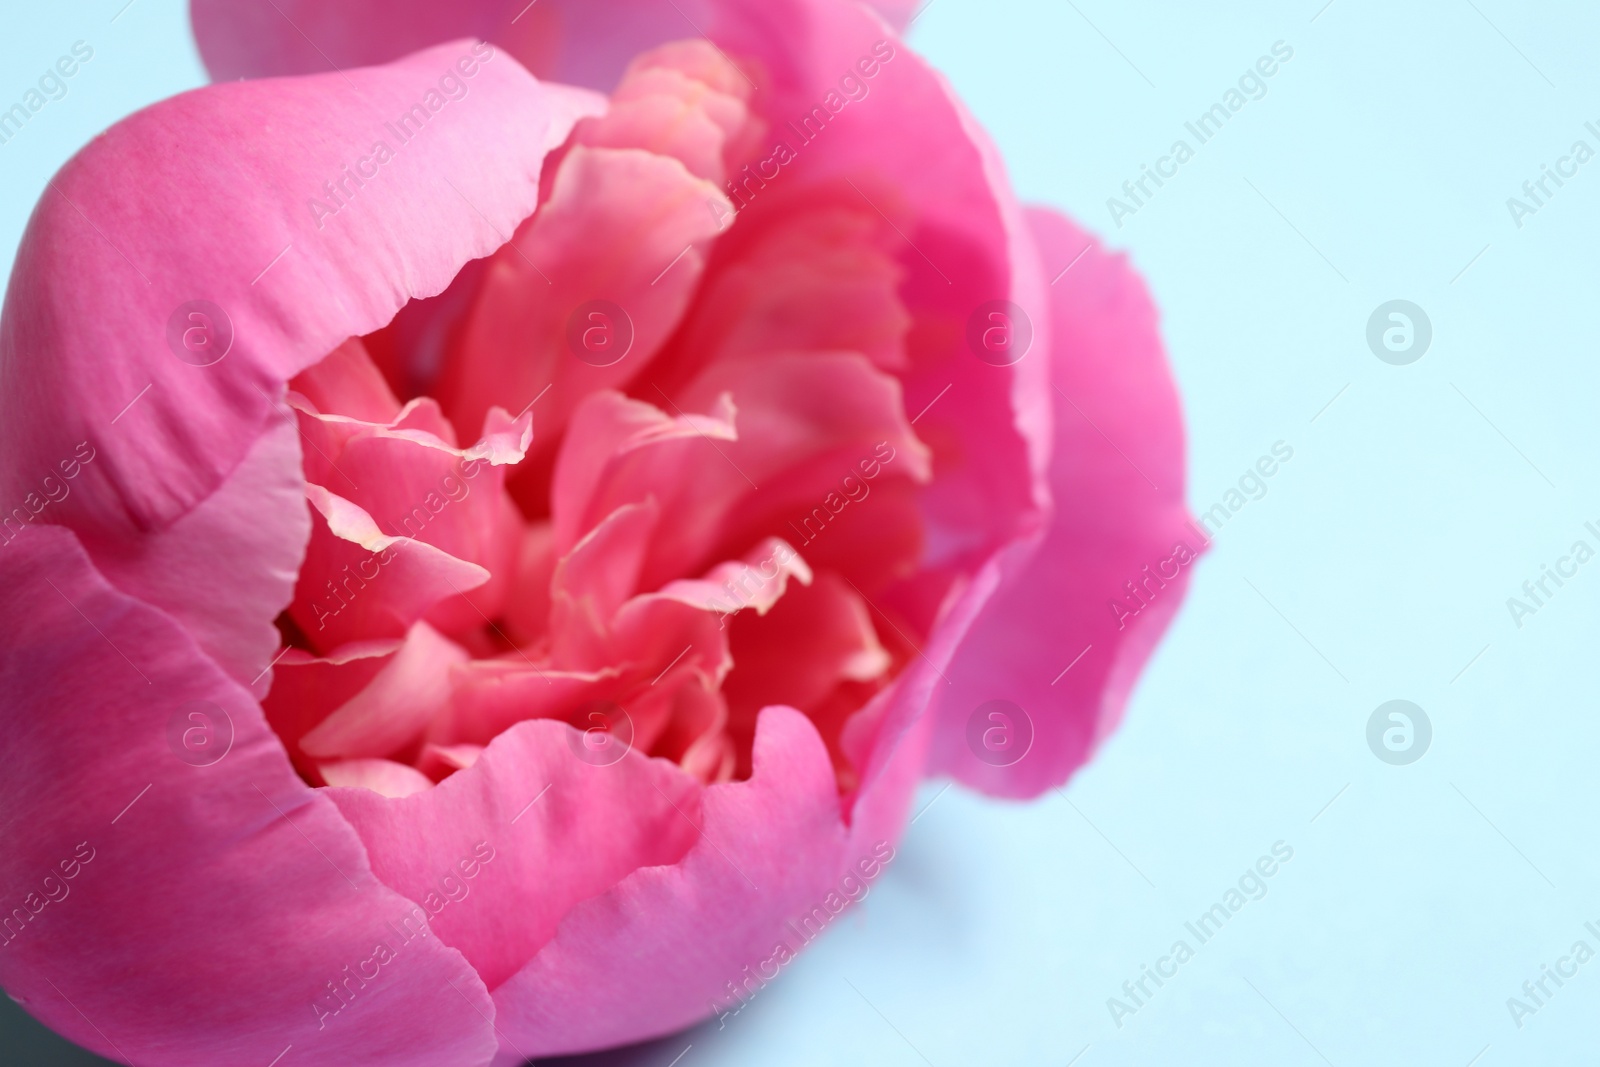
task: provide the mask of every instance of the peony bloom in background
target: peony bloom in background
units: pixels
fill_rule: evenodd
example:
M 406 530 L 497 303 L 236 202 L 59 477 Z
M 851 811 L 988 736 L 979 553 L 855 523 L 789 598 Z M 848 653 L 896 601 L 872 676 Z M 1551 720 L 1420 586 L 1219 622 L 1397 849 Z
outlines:
M 294 1063 L 501 1064 L 653 1037 L 739 1006 L 889 866 L 917 780 L 935 773 L 1018 798 L 1063 782 L 1108 732 L 1187 582 L 1181 422 L 1148 297 L 1125 263 L 1057 214 L 1018 208 L 993 147 L 943 82 L 896 36 L 910 6 L 836 0 L 346 4 L 194 2 L 195 33 L 218 85 L 165 101 L 118 124 L 62 168 L 29 222 L 0 321 L 0 574 L 1 787 L 0 984 L 39 1019 L 105 1056 L 142 1064 Z

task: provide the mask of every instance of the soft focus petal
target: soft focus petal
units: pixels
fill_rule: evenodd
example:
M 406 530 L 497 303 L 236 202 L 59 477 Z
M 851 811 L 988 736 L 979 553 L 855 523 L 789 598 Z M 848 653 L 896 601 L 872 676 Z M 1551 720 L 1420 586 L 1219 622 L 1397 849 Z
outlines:
M 1092 237 L 1054 212 L 1034 211 L 1029 216 L 1048 266 L 1065 265 L 1083 257 L 1050 291 L 1053 345 L 1049 354 L 1056 413 L 1051 480 L 1057 511 L 1038 548 L 1006 557 L 1001 587 L 982 612 L 949 670 L 953 686 L 935 689 L 939 721 L 933 765 L 976 787 L 1002 796 L 1027 797 L 1064 782 L 1117 723 L 1137 675 L 1182 600 L 1191 570 L 1174 559 L 1176 545 L 1197 556 L 1205 544 L 1189 526 L 1184 497 L 1184 437 L 1178 398 L 1158 331 L 1157 313 L 1142 282 L 1122 255 L 1108 252 Z M 968 717 L 991 698 L 1013 701 L 1032 718 L 1033 749 L 1013 766 L 995 767 L 976 759 L 966 744 Z M 1157 572 L 1166 560 L 1168 575 L 1149 584 L 1150 604 L 1133 615 L 1124 583 L 1144 583 L 1146 566 Z

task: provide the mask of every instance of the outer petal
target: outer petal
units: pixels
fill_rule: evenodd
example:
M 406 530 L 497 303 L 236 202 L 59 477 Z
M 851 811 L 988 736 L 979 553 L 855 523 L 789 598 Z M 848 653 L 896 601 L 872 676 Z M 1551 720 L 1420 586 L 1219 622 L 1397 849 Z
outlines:
M 476 36 L 510 48 L 542 77 L 609 90 L 632 58 L 655 43 L 686 36 L 711 22 L 719 5 L 713 0 L 676 0 L 681 14 L 656 0 L 618 0 L 601 6 L 585 0 L 541 0 L 536 9 L 529 9 L 522 0 L 462 0 L 446 5 L 433 0 L 355 0 L 335 5 L 309 0 L 191 0 L 192 22 L 206 66 L 217 80 L 328 70 L 329 63 L 363 65 L 381 62 L 453 36 Z M 870 5 L 897 29 L 903 29 L 926 0 L 874 0 Z
M 90 144 L 58 174 L 36 210 L 17 255 L 0 334 L 0 499 L 20 499 L 87 440 L 99 453 L 42 519 L 76 528 L 93 552 L 110 541 L 129 546 L 194 509 L 238 467 L 270 424 L 282 382 L 350 337 L 382 326 L 410 298 L 439 292 L 466 261 L 498 247 L 537 203 L 538 174 L 553 122 L 566 106 L 506 56 L 476 60 L 467 96 L 447 104 L 408 145 L 387 130 L 473 50 L 459 41 L 385 67 L 310 78 L 213 86 L 164 101 L 120 123 Z M 203 639 L 247 678 L 265 666 L 272 649 L 243 645 L 220 629 Z M 208 367 L 181 340 L 186 336 L 225 354 Z M 249 537 L 237 529 L 216 555 L 229 559 L 245 551 Z M 323 203 L 334 180 L 347 187 L 336 215 Z M 393 139 L 392 158 L 378 166 L 373 145 Z M 346 170 L 375 173 L 356 189 Z M 264 486 L 284 472 L 254 475 Z M 191 612 L 191 623 L 222 628 Z M 278 467 L 296 462 L 280 449 Z
M 332 63 L 341 67 L 380 63 L 443 40 L 470 35 L 504 46 L 542 77 L 609 91 L 634 56 L 663 41 L 693 36 L 692 22 L 705 26 L 711 5 L 704 0 L 678 0 L 682 15 L 660 0 L 620 0 L 602 5 L 585 0 L 543 0 L 529 9 L 525 0 L 354 0 L 336 5 L 312 0 L 191 0 L 191 18 L 203 58 L 216 80 L 327 71 Z
M 11 829 L 0 853 L 0 880 L 9 894 L 51 895 L 0 948 L 0 984 L 42 1021 L 83 1045 L 125 1062 L 201 1067 L 225 1063 L 267 1063 L 292 1043 L 296 1062 L 311 1064 L 482 1065 L 495 1049 L 487 991 L 465 959 L 434 937 L 413 904 L 375 880 L 359 840 L 328 798 L 297 779 L 252 697 L 207 658 L 171 617 L 115 590 L 97 574 L 70 531 L 49 527 L 31 532 L 0 555 L 0 690 L 7 700 L 0 740 L 0 822 Z M 349 981 L 350 999 L 334 1014 L 315 1007 L 348 969 L 369 974 Z M 205 748 L 184 744 L 184 730 L 200 729 L 222 754 L 214 764 Z M 381 942 L 391 959 L 371 964 Z M 118 984 L 105 981 L 112 974 L 138 976 Z
M 310 519 L 304 496 L 299 439 L 291 419 L 270 423 L 240 464 L 215 492 L 168 528 L 127 540 L 103 539 L 90 550 L 103 574 L 119 589 L 171 614 L 230 675 L 262 696 L 271 682 L 265 668 L 282 640 L 272 620 L 289 601 L 310 534 Z
M 495 991 L 498 1028 L 520 1052 L 533 1056 L 603 1047 L 661 1034 L 695 1021 L 729 998 L 725 983 L 743 981 L 743 968 L 772 957 L 775 942 L 782 938 L 797 952 L 804 941 L 784 925 L 822 904 L 848 861 L 834 781 L 825 749 L 809 721 L 792 709 L 777 707 L 765 711 L 757 737 L 754 776 L 748 781 L 707 787 L 694 820 L 701 833 L 680 863 L 638 869 L 612 889 L 573 908 L 554 937 L 531 962 Z
M 441 939 L 462 951 L 491 988 L 515 972 L 551 937 L 562 916 L 578 901 L 604 891 L 639 866 L 676 862 L 692 843 L 701 787 L 671 764 L 629 752 L 619 763 L 600 766 L 582 762 L 574 752 L 580 735 L 566 724 L 546 720 L 517 724 L 491 743 L 476 761 L 423 794 L 396 801 L 361 790 L 336 790 L 333 799 L 364 840 L 379 878 L 428 910 Z
M 1178 398 L 1158 333 L 1157 313 L 1143 284 L 1122 255 L 1109 253 L 1092 237 L 1052 211 L 1032 211 L 1029 218 L 1048 268 L 1082 259 L 1052 290 L 1052 396 L 1057 405 L 1050 481 L 1058 510 L 1035 551 L 1018 550 L 1003 559 L 1001 587 L 983 609 L 948 672 L 954 686 L 935 688 L 940 725 L 933 756 L 934 766 L 990 793 L 1029 797 L 1066 780 L 1117 723 L 1138 673 L 1182 599 L 1190 576 L 1187 561 L 1151 591 L 1150 605 L 1131 617 L 1124 582 L 1145 582 L 1144 567 L 1157 568 L 1181 542 L 1197 556 L 1206 542 L 1190 528 L 1184 497 L 1184 436 Z M 1012 767 L 994 767 L 976 759 L 966 744 L 967 720 L 980 705 L 997 697 L 1019 704 L 1031 719 L 1035 735 L 1031 751 Z M 1127 601 L 1120 613 L 1109 605 Z

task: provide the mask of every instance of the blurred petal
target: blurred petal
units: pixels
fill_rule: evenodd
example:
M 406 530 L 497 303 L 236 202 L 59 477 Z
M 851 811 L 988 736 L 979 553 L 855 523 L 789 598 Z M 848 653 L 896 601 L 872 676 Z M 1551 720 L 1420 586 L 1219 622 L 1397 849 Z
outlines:
M 1148 291 L 1122 255 L 1108 252 L 1092 237 L 1054 212 L 1034 211 L 1029 216 L 1047 263 L 1065 265 L 1083 256 L 1052 290 L 1052 396 L 1057 405 L 1051 476 L 1057 512 L 1040 542 L 1003 559 L 1001 585 L 976 621 L 948 671 L 954 686 L 935 689 L 939 723 L 933 766 L 987 792 L 1014 797 L 1032 796 L 1065 781 L 1119 721 L 1133 682 L 1183 598 L 1192 561 L 1205 543 L 1190 526 L 1184 499 L 1184 436 L 1179 402 Z M 1034 731 L 1032 750 L 1013 766 L 990 766 L 967 749 L 967 718 L 991 699 L 1011 700 L 1028 714 Z M 1128 598 L 1124 582 L 1144 583 L 1146 566 L 1156 573 L 1147 608 Z

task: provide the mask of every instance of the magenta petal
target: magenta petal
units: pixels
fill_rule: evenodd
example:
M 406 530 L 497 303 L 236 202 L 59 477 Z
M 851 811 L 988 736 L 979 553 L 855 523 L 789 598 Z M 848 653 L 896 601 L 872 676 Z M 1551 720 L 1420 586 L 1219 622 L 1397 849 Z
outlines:
M 1026 798 L 1065 781 L 1118 722 L 1136 676 L 1182 600 L 1191 568 L 1174 556 L 1198 555 L 1206 543 L 1190 525 L 1184 498 L 1184 435 L 1179 403 L 1149 294 L 1123 255 L 1108 252 L 1092 237 L 1055 212 L 1035 210 L 1028 216 L 1048 271 L 1076 263 L 1050 290 L 1052 347 L 1048 354 L 1056 413 L 1050 478 L 1056 513 L 1038 546 L 1020 546 L 1001 558 L 1001 587 L 985 605 L 947 672 L 954 685 L 934 687 L 939 726 L 931 759 L 934 767 L 995 795 Z M 1013 766 L 995 766 L 976 758 L 967 741 L 968 720 L 980 706 L 993 699 L 1009 700 L 1026 711 L 1035 732 L 1031 751 Z M 1134 615 L 1124 582 L 1145 582 L 1144 567 L 1159 570 L 1168 572 L 1162 589 L 1152 582 L 1149 604 Z
M 296 1063 L 341 1067 L 353 1063 L 447 1067 L 486 1065 L 494 1054 L 493 1009 L 483 983 L 461 955 L 434 936 L 416 906 L 375 879 L 360 841 L 328 797 L 299 780 L 249 692 L 218 669 L 169 616 L 117 591 L 97 574 L 70 531 L 49 527 L 30 531 L 0 553 L 0 690 L 6 693 L 5 773 L 0 778 L 0 807 L 13 831 L 0 852 L 0 883 L 42 901 L 25 922 L 4 930 L 0 983 L 35 1016 L 76 1042 L 124 1062 L 182 1067 L 269 1062 L 292 1043 Z M 327 986 L 360 971 L 343 1002 Z

